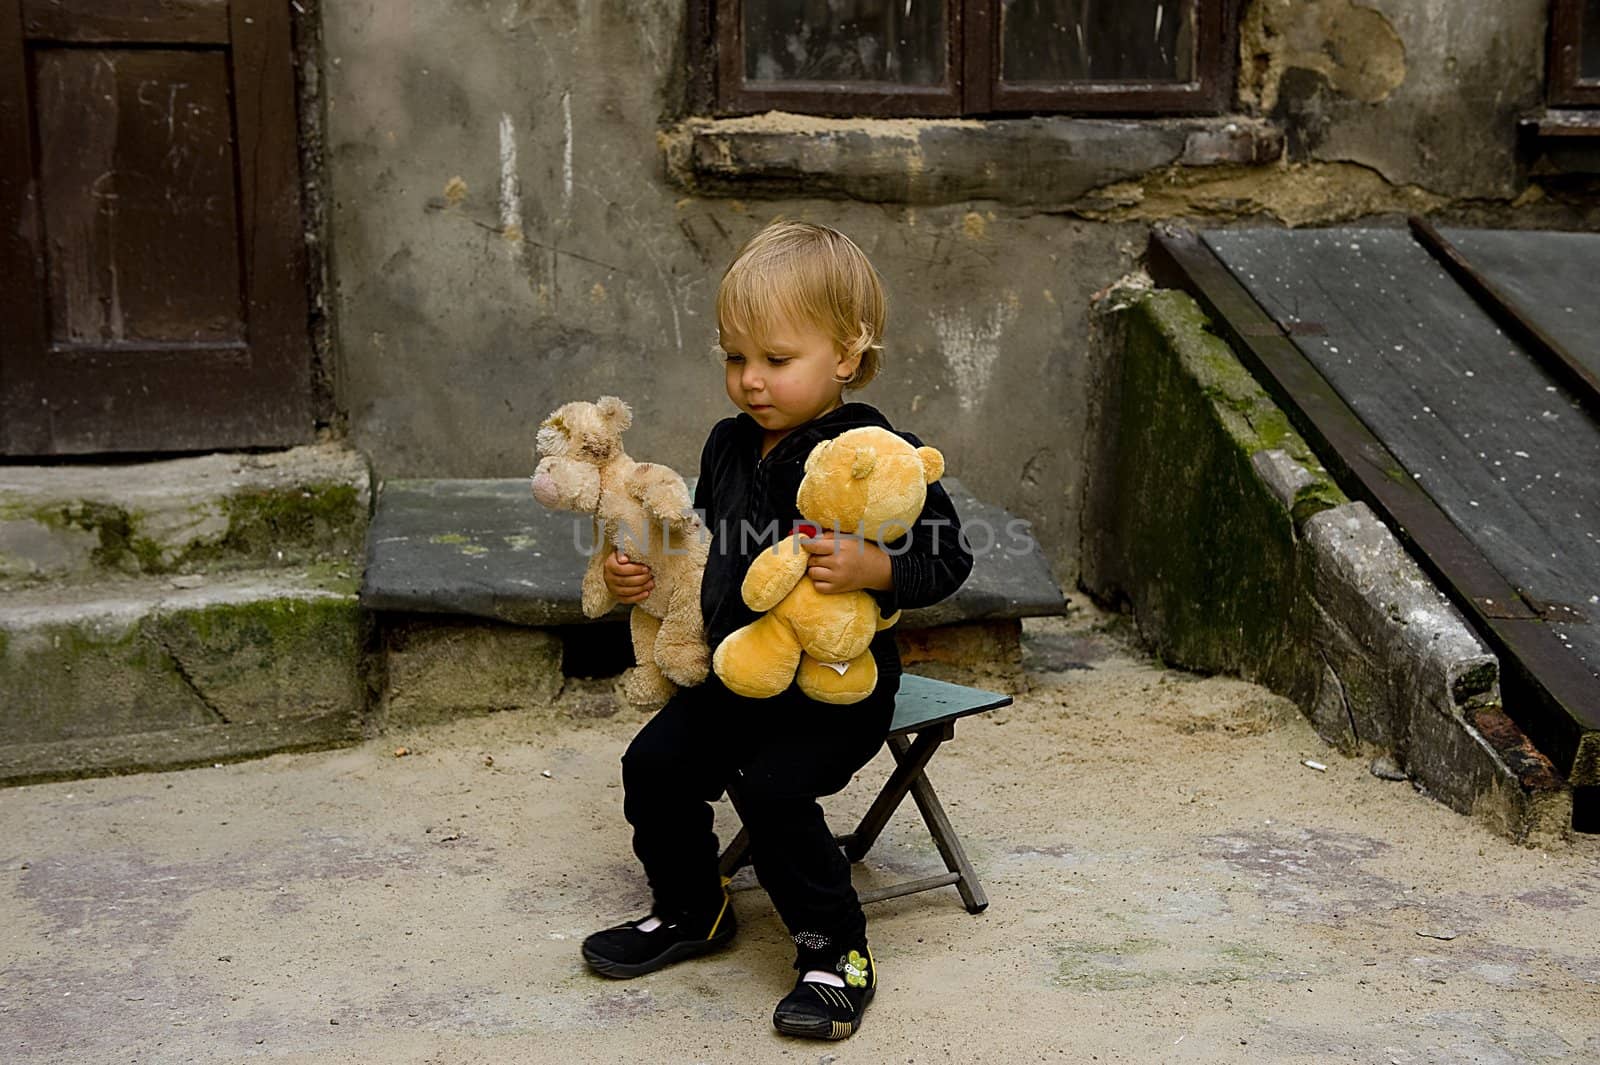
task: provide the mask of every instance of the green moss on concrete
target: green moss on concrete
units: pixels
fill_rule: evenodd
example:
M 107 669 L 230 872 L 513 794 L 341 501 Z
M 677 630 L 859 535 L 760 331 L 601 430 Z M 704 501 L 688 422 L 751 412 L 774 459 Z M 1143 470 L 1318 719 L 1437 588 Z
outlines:
M 445 533 L 431 536 L 428 541 L 435 544 L 456 546 L 461 554 L 473 557 L 488 554 L 489 548 L 473 541 L 470 537 L 459 533 Z
M 0 719 L 7 723 L 6 746 L 84 744 L 81 770 L 96 771 L 121 766 L 122 737 L 141 750 L 138 737 L 168 733 L 174 759 L 211 758 L 325 741 L 336 732 L 352 740 L 362 735 L 368 698 L 363 673 L 365 622 L 354 596 L 305 596 L 285 594 L 247 601 L 158 610 L 138 618 L 114 621 L 95 617 L 23 627 L 0 635 Z M 55 773 L 71 767 L 54 764 L 34 768 Z M 30 767 L 13 765 L 9 771 L 26 772 Z
M 122 573 L 162 574 L 227 568 L 260 563 L 297 563 L 332 557 L 351 560 L 360 557 L 368 518 L 359 489 L 343 483 L 317 483 L 266 490 L 248 491 L 193 505 L 188 514 L 197 527 L 220 512 L 227 525 L 223 534 L 196 539 L 170 534 L 159 537 L 150 531 L 156 520 L 120 505 L 94 500 L 78 500 L 28 508 L 8 506 L 6 514 L 16 511 L 15 520 L 30 521 L 54 530 L 77 530 L 95 538 L 88 560 L 95 570 Z
M 363 701 L 359 671 L 362 618 L 354 597 L 301 598 L 285 596 L 240 603 L 217 604 L 163 614 L 152 623 L 161 644 L 212 709 L 231 722 L 281 716 L 296 717 L 334 707 L 346 707 L 356 714 Z
M 267 491 L 242 493 L 223 498 L 222 506 L 230 527 L 217 548 L 225 553 L 260 558 L 271 558 L 279 551 L 352 553 L 358 550 L 365 530 L 366 514 L 356 487 L 340 483 L 321 483 Z
M 116 505 L 90 500 L 80 500 L 36 509 L 31 514 L 32 520 L 54 529 L 77 529 L 95 536 L 98 542 L 90 555 L 95 566 L 111 571 L 161 573 L 167 569 L 160 543 L 139 531 L 139 514 Z
M 304 585 L 313 589 L 345 596 L 354 596 L 358 594 L 362 582 L 359 567 L 354 566 L 347 559 L 322 559 L 296 567 L 296 572 L 303 575 Z
M 1296 660 L 1297 634 L 1307 630 L 1308 577 L 1295 551 L 1297 523 L 1345 500 L 1286 417 L 1215 333 L 1195 302 L 1183 293 L 1156 290 L 1118 312 L 1124 316 L 1117 482 L 1113 540 L 1121 545 L 1119 567 L 1143 634 L 1165 661 L 1190 669 L 1234 673 L 1267 681 L 1280 690 L 1302 688 L 1309 682 L 1308 663 Z M 1307 469 L 1312 478 L 1287 511 L 1255 471 L 1250 457 L 1265 449 L 1283 450 Z
M 7 744 L 31 744 L 87 740 L 133 732 L 194 726 L 208 721 L 203 704 L 196 700 L 159 644 L 139 622 L 90 621 L 47 624 L 7 633 L 5 652 L 0 658 L 0 719 L 7 721 Z
M 1482 664 L 1458 676 L 1451 685 L 1452 695 L 1458 705 L 1466 706 L 1493 691 L 1499 679 L 1498 662 L 1491 661 Z
M 1247 455 L 1266 449 L 1284 450 L 1309 471 L 1322 495 L 1342 503 L 1348 499 L 1323 471 L 1314 453 L 1292 426 L 1288 418 L 1234 354 L 1230 346 L 1213 332 L 1210 321 L 1192 298 L 1178 291 L 1154 290 L 1125 311 L 1143 320 L 1146 326 L 1165 345 L 1213 407 L 1235 443 Z
M 1321 480 L 1301 487 L 1296 493 L 1291 509 L 1291 516 L 1296 528 L 1303 528 L 1306 521 L 1319 512 L 1336 507 L 1348 502 L 1348 498 L 1336 486 L 1325 480 Z

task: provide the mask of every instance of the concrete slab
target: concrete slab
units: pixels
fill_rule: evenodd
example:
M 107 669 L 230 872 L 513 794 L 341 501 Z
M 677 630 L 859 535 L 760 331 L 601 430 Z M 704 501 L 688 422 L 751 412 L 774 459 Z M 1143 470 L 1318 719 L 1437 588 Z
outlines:
M 874 905 L 867 913 L 883 983 L 858 1036 L 838 1045 L 790 1042 L 770 1029 L 770 1009 L 793 981 L 787 938 L 759 887 L 735 892 L 741 932 L 729 951 L 637 980 L 613 983 L 587 974 L 576 949 L 583 934 L 647 905 L 621 812 L 618 757 L 642 716 L 593 713 L 610 695 L 572 685 L 551 705 L 412 731 L 354 748 L 176 773 L 41 785 L 0 792 L 0 1056 L 9 1065 L 105 1062 L 313 1065 L 572 1062 L 1032 1062 L 1492 1062 L 1569 1063 L 1600 1058 L 1592 1007 L 1600 987 L 1600 841 L 1590 836 L 1519 847 L 1324 744 L 1286 700 L 1240 680 L 1165 670 L 1118 639 L 1126 620 L 1085 614 L 1025 623 L 1030 687 L 1012 707 L 960 725 L 929 771 L 993 900 L 982 917 L 965 914 L 952 888 Z M 908 805 L 855 875 L 862 888 L 939 870 L 939 856 Z M 847 824 L 890 768 L 884 755 L 826 809 Z M 734 826 L 722 802 L 718 829 Z
M 373 611 L 466 615 L 537 626 L 585 623 L 579 602 L 582 572 L 594 542 L 591 521 L 580 516 L 547 510 L 534 500 L 525 480 L 405 480 L 385 482 L 373 517 L 361 603 Z M 906 611 L 900 625 L 911 628 L 987 619 L 1010 619 L 1061 613 L 1065 601 L 1039 548 L 1003 509 L 978 501 L 955 478 L 945 478 L 945 486 L 964 522 L 974 530 L 975 567 L 967 583 L 952 598 L 928 608 Z M 626 608 L 619 606 L 615 616 L 626 617 Z
M 362 735 L 366 702 L 362 663 L 365 627 L 350 579 L 320 579 L 299 571 L 234 575 L 221 580 L 185 577 L 12 590 L 0 608 L 0 783 L 54 776 L 168 767 L 355 740 Z
M 335 445 L 318 445 L 260 454 L 223 453 L 146 463 L 0 467 L 0 580 L 76 579 L 127 573 L 162 573 L 247 565 L 297 564 L 319 559 L 358 560 L 370 507 L 370 477 L 361 453 Z

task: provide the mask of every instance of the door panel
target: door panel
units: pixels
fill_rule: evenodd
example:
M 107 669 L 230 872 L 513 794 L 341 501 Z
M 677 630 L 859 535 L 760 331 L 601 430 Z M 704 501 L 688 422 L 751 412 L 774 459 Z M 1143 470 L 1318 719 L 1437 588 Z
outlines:
M 311 434 L 310 379 L 293 76 L 287 5 L 265 0 L 0 0 L 0 72 L 0 142 L 1 267 L 22 282 L 0 299 L 0 454 L 19 455 L 185 450 L 298 443 Z

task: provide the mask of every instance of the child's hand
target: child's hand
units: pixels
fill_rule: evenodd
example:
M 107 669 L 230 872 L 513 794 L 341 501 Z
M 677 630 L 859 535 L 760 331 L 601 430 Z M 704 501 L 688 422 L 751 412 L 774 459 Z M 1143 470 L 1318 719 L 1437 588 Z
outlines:
M 814 537 L 801 537 L 800 544 L 809 554 L 807 573 L 819 591 L 829 595 L 858 590 L 887 590 L 893 587 L 890 557 L 876 544 L 854 535 L 826 532 Z
M 636 604 L 646 599 L 654 587 L 653 576 L 649 567 L 643 564 L 631 562 L 614 548 L 604 560 L 603 569 L 605 584 L 612 597 L 624 604 Z

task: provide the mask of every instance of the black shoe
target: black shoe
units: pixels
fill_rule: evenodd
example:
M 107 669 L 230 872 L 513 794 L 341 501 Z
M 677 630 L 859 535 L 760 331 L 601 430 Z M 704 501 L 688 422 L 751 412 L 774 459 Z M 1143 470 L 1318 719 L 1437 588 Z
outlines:
M 848 1038 L 859 1029 L 863 1012 L 875 993 L 878 973 L 869 948 L 863 954 L 853 950 L 842 956 L 834 969 L 845 982 L 843 989 L 804 980 L 803 974 L 793 990 L 777 1004 L 773 1017 L 774 1028 L 785 1034 L 802 1037 L 835 1040 Z
M 649 932 L 641 931 L 638 926 L 650 918 L 643 918 L 594 933 L 586 938 L 582 946 L 583 957 L 592 970 L 601 975 L 618 979 L 636 977 L 688 958 L 713 952 L 727 945 L 736 933 L 736 921 L 728 899 L 725 894 L 721 910 L 707 928 L 693 929 L 681 923 L 662 923 Z

